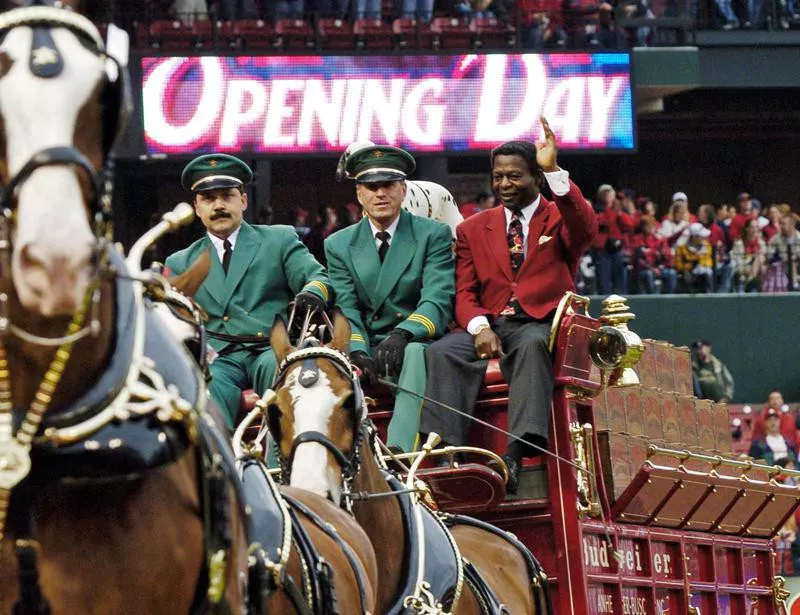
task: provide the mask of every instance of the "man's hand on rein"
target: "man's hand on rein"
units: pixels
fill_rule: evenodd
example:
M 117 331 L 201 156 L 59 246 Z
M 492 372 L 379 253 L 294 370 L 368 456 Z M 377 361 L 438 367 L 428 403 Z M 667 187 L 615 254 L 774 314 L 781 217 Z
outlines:
M 304 291 L 297 294 L 295 298 L 295 307 L 296 311 L 295 318 L 299 320 L 303 319 L 307 313 L 314 311 L 322 313 L 326 310 L 326 302 L 314 293 Z
M 360 380 L 363 385 L 370 386 L 376 383 L 377 377 L 377 371 L 375 362 L 365 351 L 355 351 L 349 354 L 351 363 L 357 367 L 360 372 Z
M 390 334 L 376 346 L 375 355 L 379 375 L 384 376 L 398 376 L 401 370 L 404 357 L 405 348 L 412 338 L 412 333 L 399 328 L 394 328 Z

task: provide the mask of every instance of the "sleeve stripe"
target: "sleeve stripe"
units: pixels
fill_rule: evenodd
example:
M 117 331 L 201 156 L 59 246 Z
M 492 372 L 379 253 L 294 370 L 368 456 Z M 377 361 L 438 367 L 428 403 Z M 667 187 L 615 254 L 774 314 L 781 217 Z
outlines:
M 352 333 L 350 337 L 351 341 L 358 341 L 366 343 L 366 342 L 365 338 L 361 335 L 356 333 Z
M 408 318 L 408 320 L 420 324 L 425 327 L 429 335 L 429 336 L 433 337 L 436 333 L 436 328 L 434 323 L 430 319 L 423 315 L 416 313 L 412 313 Z
M 321 293 L 326 303 L 329 299 L 329 292 L 327 286 L 322 282 L 317 280 L 313 280 L 305 285 L 304 289 L 317 288 Z

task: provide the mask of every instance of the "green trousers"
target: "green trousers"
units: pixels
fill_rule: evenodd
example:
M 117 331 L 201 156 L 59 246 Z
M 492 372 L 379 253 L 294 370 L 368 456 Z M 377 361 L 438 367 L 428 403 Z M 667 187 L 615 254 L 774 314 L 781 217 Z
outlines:
M 223 411 L 229 427 L 233 428 L 239 411 L 242 391 L 251 387 L 261 396 L 271 386 L 276 368 L 276 359 L 271 348 L 262 348 L 255 350 L 239 350 L 218 356 L 211 364 L 210 368 L 211 376 L 210 395 Z
M 414 395 L 400 391 L 395 391 L 395 402 L 392 416 L 388 428 L 387 446 L 397 446 L 408 453 L 419 447 L 418 436 L 422 399 Z M 426 387 L 426 370 L 424 354 L 427 343 L 411 342 L 406 347 L 401 372 L 397 378 L 389 378 L 400 386 L 422 396 Z

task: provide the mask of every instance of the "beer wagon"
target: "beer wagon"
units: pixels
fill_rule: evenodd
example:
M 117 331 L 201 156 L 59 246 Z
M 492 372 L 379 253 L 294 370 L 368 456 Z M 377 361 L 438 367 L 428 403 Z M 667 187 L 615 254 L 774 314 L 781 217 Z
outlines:
M 442 510 L 472 514 L 512 532 L 530 548 L 548 573 L 555 612 L 565 614 L 734 615 L 784 613 L 784 580 L 775 574 L 775 557 L 771 540 L 800 502 L 800 488 L 780 483 L 781 476 L 794 473 L 731 455 L 731 432 L 726 404 L 693 398 L 689 348 L 640 338 L 626 326 L 634 317 L 621 296 L 607 297 L 601 317 L 588 315 L 589 300 L 569 292 L 561 302 L 552 330 L 555 381 L 549 443 L 550 455 L 525 461 L 518 494 L 506 497 L 503 478 L 470 455 L 464 463 L 451 462 L 451 468 L 429 468 L 422 473 Z M 495 360 L 489 365 L 475 416 L 492 425 L 505 428 L 508 390 Z M 505 448 L 506 436 L 476 422 L 471 431 L 469 445 L 498 452 Z M 391 397 L 379 393 L 371 417 L 383 429 L 391 416 Z

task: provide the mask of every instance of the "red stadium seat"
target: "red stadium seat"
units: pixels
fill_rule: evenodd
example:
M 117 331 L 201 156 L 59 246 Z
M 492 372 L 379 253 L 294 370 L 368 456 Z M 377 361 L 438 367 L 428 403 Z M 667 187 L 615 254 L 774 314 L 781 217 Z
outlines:
M 461 19 L 446 17 L 438 17 L 433 20 L 431 28 L 439 34 L 440 47 L 444 49 L 471 49 L 475 47 L 477 40 L 476 30 L 473 24 L 466 24 Z
M 351 49 L 355 48 L 355 36 L 352 27 L 348 21 L 343 19 L 320 19 L 317 23 L 317 28 L 320 39 L 321 45 L 323 49 Z
M 142 22 L 137 22 L 135 25 L 133 45 L 137 48 L 142 49 L 146 49 L 150 47 L 149 34 L 149 24 Z
M 401 18 L 393 20 L 392 27 L 395 38 L 396 47 L 400 49 L 429 49 L 438 48 L 439 44 L 439 38 L 438 33 L 433 30 L 430 24 L 420 22 L 415 19 L 407 19 Z
M 495 18 L 479 17 L 475 17 L 472 23 L 477 35 L 477 45 L 482 49 L 504 49 L 513 48 L 516 43 L 516 31 L 514 27 L 499 21 Z
M 356 46 L 360 49 L 391 49 L 393 46 L 393 33 L 391 27 L 381 20 L 367 19 L 363 19 L 355 22 L 353 29 L 356 39 Z
M 193 46 L 197 48 L 207 48 L 213 46 L 214 34 L 213 22 L 207 19 L 202 20 L 196 20 L 192 26 Z
M 276 40 L 275 46 L 284 49 L 313 49 L 316 45 L 316 40 L 314 31 L 309 23 L 301 19 L 283 19 L 275 21 L 274 29 Z
M 188 49 L 193 47 L 193 39 L 192 28 L 177 20 L 156 20 L 151 22 L 148 32 L 148 39 L 150 47 L 161 49 Z
M 257 50 L 273 49 L 274 45 L 274 33 L 269 23 L 264 20 L 248 19 L 243 20 L 237 20 L 233 22 L 232 31 L 233 37 L 231 46 L 242 49 Z
M 238 49 L 241 42 L 234 31 L 234 23 L 230 21 L 221 21 L 217 23 L 218 46 L 234 49 Z

